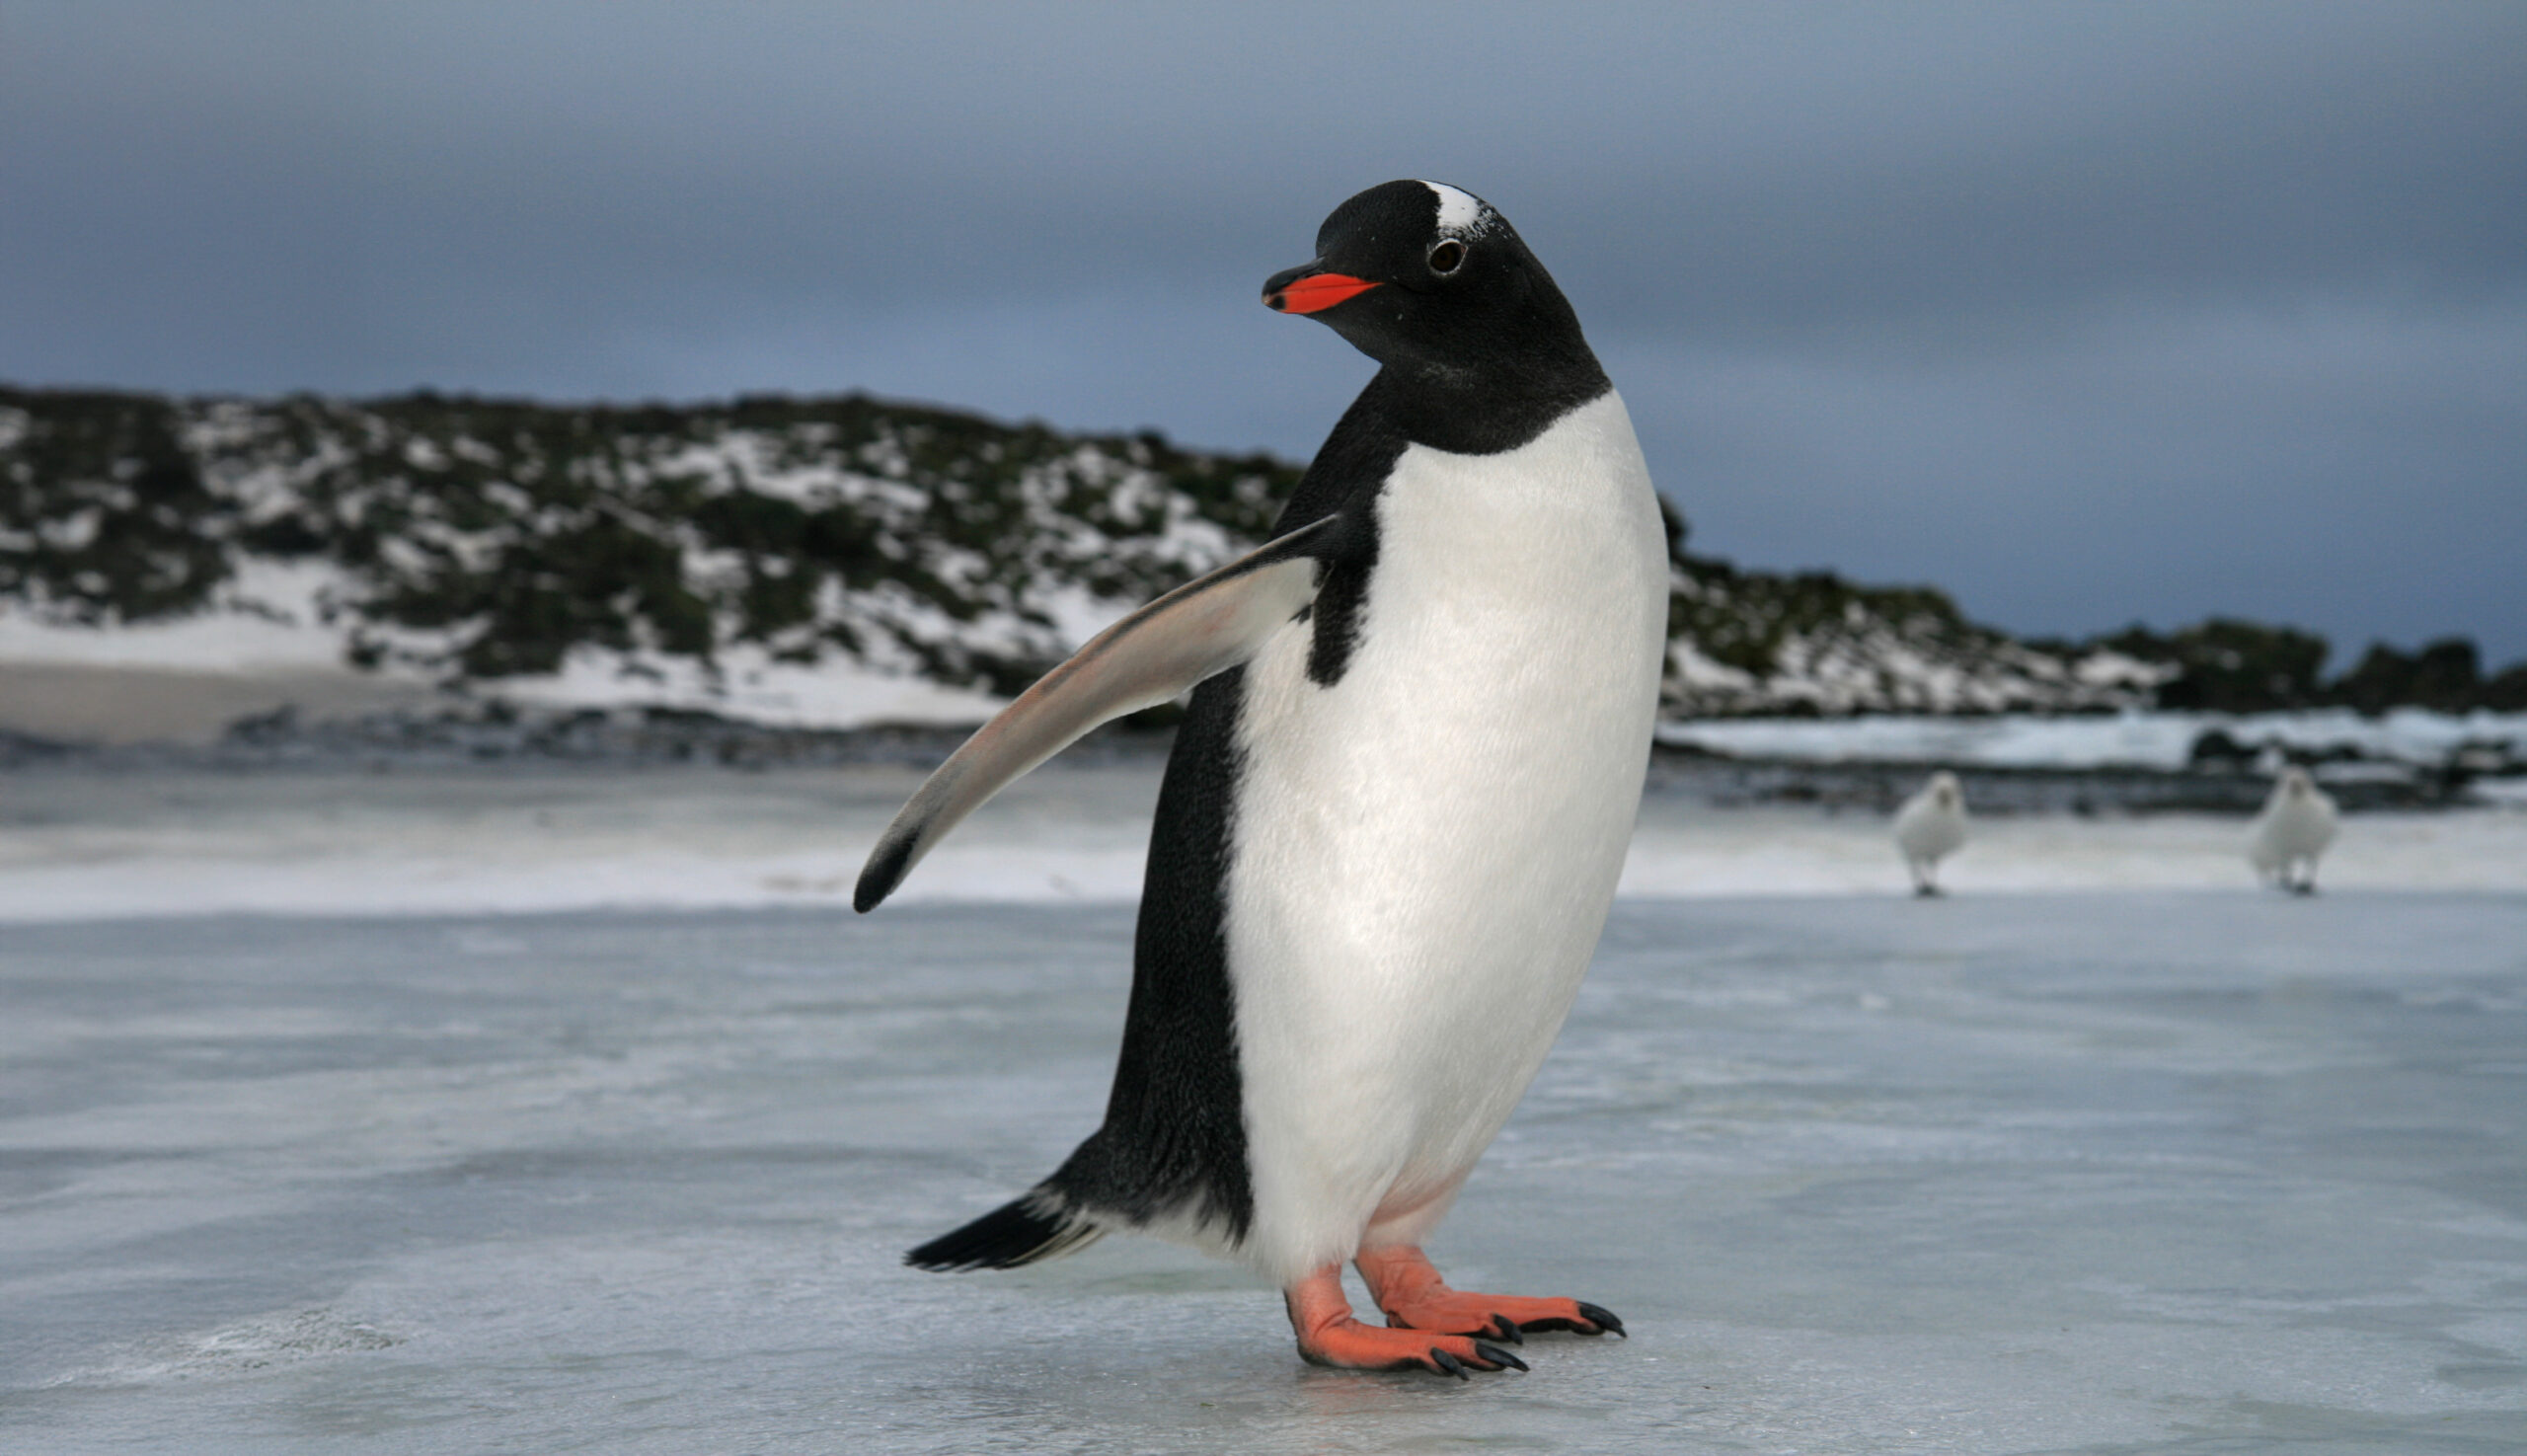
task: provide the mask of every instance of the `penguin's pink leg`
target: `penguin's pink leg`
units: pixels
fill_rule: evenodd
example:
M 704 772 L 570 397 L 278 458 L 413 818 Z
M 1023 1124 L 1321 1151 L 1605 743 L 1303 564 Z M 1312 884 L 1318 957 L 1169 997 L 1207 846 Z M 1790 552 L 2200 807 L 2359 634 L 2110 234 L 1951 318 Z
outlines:
M 1419 1248 L 1409 1244 L 1361 1250 L 1354 1261 L 1377 1303 L 1393 1328 L 1488 1337 L 1517 1341 L 1521 1332 L 1568 1331 L 1588 1336 L 1625 1333 L 1621 1319 L 1601 1307 L 1574 1299 L 1509 1296 L 1463 1292 L 1450 1288 Z
M 1308 1363 L 1338 1368 L 1380 1371 L 1421 1370 L 1465 1379 L 1471 1370 L 1528 1369 L 1521 1359 L 1481 1340 L 1365 1325 L 1356 1319 L 1341 1286 L 1340 1264 L 1331 1264 L 1284 1289 L 1285 1302 L 1301 1355 Z

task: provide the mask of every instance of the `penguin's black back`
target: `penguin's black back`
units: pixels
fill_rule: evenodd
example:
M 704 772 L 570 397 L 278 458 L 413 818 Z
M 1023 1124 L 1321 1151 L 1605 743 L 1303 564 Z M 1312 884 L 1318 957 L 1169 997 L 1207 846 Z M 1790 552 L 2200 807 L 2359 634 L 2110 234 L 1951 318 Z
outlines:
M 1182 1209 L 1214 1226 L 1233 1243 L 1244 1237 L 1253 1213 L 1225 926 L 1232 810 L 1240 766 L 1236 732 L 1244 686 L 1244 669 L 1232 669 L 1196 687 L 1173 745 L 1154 819 L 1134 951 L 1135 971 L 1118 1062 L 1105 1122 L 1047 1182 L 1075 1204 L 1141 1223 Z
M 1244 669 L 1232 669 L 1196 687 L 1177 734 L 1157 805 L 1135 943 L 1135 970 L 1117 1067 L 1104 1123 L 1032 1192 L 908 1253 L 907 1264 L 936 1271 L 1012 1267 L 1064 1252 L 1108 1226 L 1139 1224 L 1187 1213 L 1235 1245 L 1253 1221 L 1253 1200 L 1224 926 L 1232 809 L 1240 765 L 1235 730 L 1242 698 Z

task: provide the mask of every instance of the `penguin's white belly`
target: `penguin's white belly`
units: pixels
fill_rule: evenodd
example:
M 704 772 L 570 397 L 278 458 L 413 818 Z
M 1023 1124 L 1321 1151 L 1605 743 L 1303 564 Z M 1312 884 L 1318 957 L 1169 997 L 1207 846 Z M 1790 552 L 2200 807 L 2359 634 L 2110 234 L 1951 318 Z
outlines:
M 1248 665 L 1238 737 L 1244 758 L 1232 819 L 1226 928 L 1256 1209 L 1246 1255 L 1283 1280 L 1350 1255 L 1365 1231 L 1414 1240 L 1437 1218 L 1523 1093 L 1558 1033 L 1601 931 L 1638 809 L 1663 656 L 1667 590 L 1663 535 L 1654 497 L 1621 401 L 1610 392 L 1514 452 L 1465 457 L 1414 446 L 1398 461 L 1378 500 L 1379 547 L 1347 670 L 1329 688 L 1307 678 L 1311 627 L 1287 629 Z

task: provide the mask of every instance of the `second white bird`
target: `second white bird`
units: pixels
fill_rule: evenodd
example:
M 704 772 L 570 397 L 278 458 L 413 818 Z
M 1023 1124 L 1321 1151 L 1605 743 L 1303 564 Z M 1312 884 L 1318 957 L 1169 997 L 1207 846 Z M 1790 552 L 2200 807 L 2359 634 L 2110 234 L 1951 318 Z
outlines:
M 1961 847 L 1966 839 L 1966 813 L 1960 784 L 1953 774 L 1943 770 L 1932 775 L 1923 788 L 1900 806 L 1894 821 L 1894 838 L 1914 881 L 1916 895 L 1933 896 L 1941 893 L 1936 879 L 1939 862 Z
M 2258 875 L 2276 887 L 2303 895 L 2314 893 L 2317 863 L 2337 833 L 2337 810 L 2333 799 L 2316 786 L 2306 770 L 2294 765 L 2283 772 L 2250 831 L 2249 857 Z

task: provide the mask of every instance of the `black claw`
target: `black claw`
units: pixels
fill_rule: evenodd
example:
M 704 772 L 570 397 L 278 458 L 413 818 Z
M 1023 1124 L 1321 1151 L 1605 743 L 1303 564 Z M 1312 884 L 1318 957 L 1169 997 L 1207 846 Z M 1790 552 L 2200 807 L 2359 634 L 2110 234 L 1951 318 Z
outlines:
M 1490 1334 L 1512 1344 L 1523 1345 L 1523 1337 L 1517 1324 L 1504 1315 L 1494 1313 L 1493 1326 Z
M 1580 1313 L 1588 1320 L 1600 1327 L 1600 1331 L 1628 1338 L 1623 1322 L 1610 1311 L 1583 1301 L 1574 1301 Z
M 1529 1370 L 1528 1365 L 1517 1356 L 1497 1346 L 1482 1341 L 1476 1341 L 1474 1346 L 1476 1353 L 1482 1358 L 1493 1363 L 1496 1367 L 1513 1368 L 1523 1372 Z
M 1439 1373 L 1453 1376 L 1461 1380 L 1469 1380 L 1470 1376 L 1462 1363 L 1450 1353 L 1433 1346 L 1429 1351 L 1429 1356 Z

